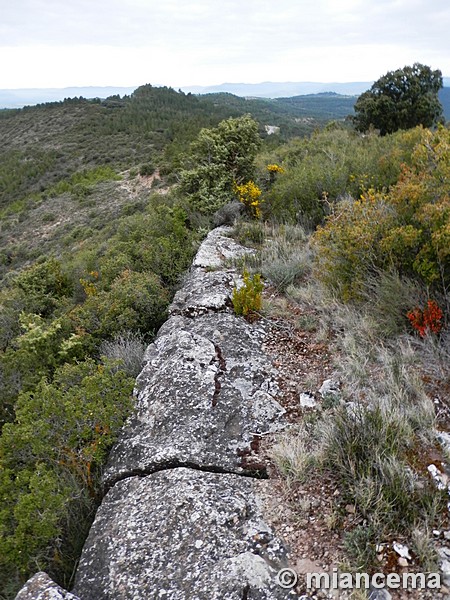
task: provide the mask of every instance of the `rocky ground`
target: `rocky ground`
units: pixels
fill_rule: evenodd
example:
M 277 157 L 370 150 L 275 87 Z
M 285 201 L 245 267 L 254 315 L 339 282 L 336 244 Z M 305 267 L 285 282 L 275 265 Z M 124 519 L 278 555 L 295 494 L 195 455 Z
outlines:
M 325 474 L 317 473 L 313 480 L 302 483 L 290 483 L 277 469 L 270 457 L 273 445 L 277 443 L 279 435 L 266 436 L 259 451 L 265 455 L 270 479 L 265 482 L 264 495 L 265 517 L 287 544 L 290 552 L 290 564 L 299 577 L 296 590 L 302 599 L 345 598 L 380 600 L 408 600 L 450 599 L 450 589 L 442 584 L 441 590 L 388 590 L 371 591 L 371 595 L 361 595 L 356 592 L 319 590 L 313 593 L 306 586 L 306 573 L 323 572 L 333 573 L 333 568 L 346 572 L 350 571 L 343 542 L 344 533 L 359 522 L 354 505 L 341 503 L 339 489 Z M 332 345 L 332 339 L 318 339 L 317 332 L 314 328 L 303 329 L 298 327 L 299 320 L 314 321 L 314 309 L 306 309 L 293 302 L 286 306 L 286 298 L 281 299 L 274 288 L 269 287 L 264 290 L 265 302 L 271 304 L 279 302 L 283 304 L 282 316 L 268 318 L 269 331 L 264 348 L 273 358 L 273 363 L 280 373 L 279 386 L 282 392 L 279 401 L 285 409 L 290 427 L 294 427 L 318 411 L 329 396 L 325 393 L 340 388 L 334 367 L 339 359 Z M 389 573 L 420 572 L 420 567 L 414 568 L 414 558 L 400 542 L 392 540 L 379 548 L 380 572 Z M 450 531 L 434 531 L 440 549 L 441 561 L 445 573 L 450 554 L 444 545 L 450 538 Z M 446 411 L 441 389 L 440 401 L 438 411 L 444 428 Z M 435 383 L 428 379 L 429 392 L 436 391 Z

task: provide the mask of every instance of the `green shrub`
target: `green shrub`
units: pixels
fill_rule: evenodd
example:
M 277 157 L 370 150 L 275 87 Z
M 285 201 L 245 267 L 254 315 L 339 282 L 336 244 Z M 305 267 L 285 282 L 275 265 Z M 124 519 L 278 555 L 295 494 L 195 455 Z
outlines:
M 62 299 L 71 295 L 72 291 L 72 287 L 70 279 L 63 270 L 60 262 L 52 258 L 43 262 L 35 264 L 23 270 L 12 282 L 14 286 L 18 288 L 24 300 L 23 310 L 32 313 L 39 314 L 44 317 L 51 315 Z
M 75 327 L 81 328 L 98 339 L 110 338 L 124 331 L 139 331 L 150 338 L 156 331 L 165 319 L 169 298 L 167 290 L 163 287 L 158 277 L 152 273 L 124 270 L 112 283 L 109 290 L 102 290 L 98 291 L 94 284 L 83 305 L 76 308 L 71 314 Z
M 192 146 L 189 155 L 189 163 L 181 173 L 181 191 L 188 196 L 191 207 L 203 214 L 212 214 L 234 197 L 234 184 L 241 184 L 252 179 L 254 168 L 254 159 L 260 144 L 257 122 L 252 119 L 249 115 L 237 118 L 232 118 L 222 121 L 215 129 L 202 129 Z
M 440 292 L 445 292 L 450 284 L 450 236 L 449 232 L 450 206 L 450 176 L 448 156 L 450 145 L 450 131 L 440 127 L 435 133 L 418 128 L 421 138 L 414 148 L 409 166 L 403 164 L 399 181 L 386 193 L 367 190 L 358 200 L 341 202 L 334 213 L 328 217 L 326 224 L 318 229 L 315 238 L 318 253 L 317 274 L 327 285 L 334 288 L 343 299 L 360 298 L 362 289 L 370 273 L 377 269 L 385 270 L 395 268 L 401 276 L 409 276 Z
M 242 220 L 237 222 L 234 228 L 233 235 L 239 242 L 241 244 L 245 246 L 252 245 L 260 246 L 264 242 L 266 233 L 264 224 L 259 221 L 246 221 Z
M 42 379 L 34 391 L 20 394 L 16 407 L 16 421 L 4 425 L 0 442 L 0 495 L 2 502 L 0 513 L 0 595 L 4 592 L 3 585 L 13 581 L 19 585 L 38 568 L 47 570 L 62 582 L 68 583 L 76 556 L 71 555 L 69 548 L 78 548 L 83 540 L 78 538 L 85 532 L 87 522 L 99 489 L 99 473 L 108 451 L 130 409 L 133 380 L 110 365 L 96 365 L 91 359 L 74 365 L 65 365 L 57 370 L 52 382 Z
M 140 166 L 139 173 L 142 176 L 149 176 L 153 175 L 155 171 L 155 166 L 151 163 L 146 163 Z
M 326 215 L 335 210 L 335 205 L 342 199 L 352 196 L 357 198 L 370 187 L 377 191 L 387 189 L 398 180 L 403 162 L 410 163 L 412 147 L 420 140 L 420 130 L 414 130 L 380 138 L 373 134 L 362 136 L 340 127 L 317 132 L 310 138 L 293 141 L 278 150 L 276 156 L 272 158 L 263 157 L 266 165 L 269 159 L 283 164 L 284 172 L 278 174 L 275 182 L 266 193 L 262 216 L 280 221 L 297 222 L 310 231 L 321 223 Z M 260 177 L 266 177 L 264 170 L 260 169 Z
M 290 243 L 280 237 L 270 240 L 261 253 L 261 272 L 264 278 L 274 285 L 280 293 L 284 293 L 290 285 L 298 284 L 305 275 L 310 272 L 312 264 L 312 258 L 311 249 L 304 243 Z
M 260 274 L 254 274 L 251 278 L 247 270 L 244 270 L 243 277 L 243 285 L 240 287 L 234 287 L 232 295 L 232 300 L 235 313 L 238 315 L 246 317 L 252 313 L 260 311 L 262 307 L 262 291 L 264 287 Z

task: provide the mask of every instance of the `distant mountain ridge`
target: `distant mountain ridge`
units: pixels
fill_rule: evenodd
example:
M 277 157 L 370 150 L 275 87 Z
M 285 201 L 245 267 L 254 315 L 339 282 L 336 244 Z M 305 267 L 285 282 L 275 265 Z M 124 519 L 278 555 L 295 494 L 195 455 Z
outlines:
M 199 94 L 230 93 L 241 97 L 278 98 L 333 92 L 343 95 L 356 96 L 360 94 L 371 86 L 371 82 L 329 83 L 322 82 L 263 82 L 258 84 L 236 83 L 225 83 L 213 86 L 183 86 L 179 89 L 186 93 Z M 61 101 L 66 98 L 83 97 L 88 99 L 97 98 L 106 98 L 113 95 L 129 95 L 138 87 L 91 86 L 89 87 L 45 88 L 0 89 L 0 108 L 20 108 L 26 105 L 34 105 L 47 102 Z
M 308 96 L 318 94 L 333 93 L 349 97 L 356 97 L 370 88 L 373 82 L 368 81 L 364 82 L 263 82 L 254 84 L 242 83 L 225 83 L 213 86 L 184 86 L 179 89 L 185 93 L 200 95 L 227 93 L 240 97 L 269 99 L 288 98 L 299 96 Z M 132 94 L 139 86 L 131 87 L 107 86 L 91 86 L 87 87 L 45 88 L 0 89 L 0 108 L 20 108 L 24 106 L 64 100 L 66 98 L 82 97 L 87 99 L 98 98 L 105 98 L 115 95 L 123 96 Z M 446 119 L 450 120 L 450 77 L 443 77 L 444 87 L 440 94 L 440 98 L 443 105 Z M 154 87 L 161 87 L 156 84 Z
M 228 92 L 239 96 L 252 97 L 272 98 L 289 97 L 301 95 L 307 95 L 333 92 L 342 95 L 356 96 L 370 88 L 373 82 L 350 82 L 346 83 L 330 82 L 263 82 L 258 84 L 236 83 L 225 83 L 214 86 L 190 86 L 183 88 L 183 91 L 198 94 Z
M 66 98 L 83 97 L 87 99 L 97 98 L 106 98 L 117 94 L 122 96 L 131 94 L 138 86 L 130 87 L 104 86 L 91 86 L 87 87 L 46 88 L 0 89 L 0 108 L 21 108 L 27 105 L 34 105 L 49 102 L 62 101 Z

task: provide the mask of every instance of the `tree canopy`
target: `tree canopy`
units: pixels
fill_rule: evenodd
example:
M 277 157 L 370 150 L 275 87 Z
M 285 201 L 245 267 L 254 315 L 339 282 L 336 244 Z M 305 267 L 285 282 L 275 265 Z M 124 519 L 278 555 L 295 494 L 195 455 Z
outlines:
M 433 70 L 429 67 L 415 62 L 413 66 L 409 66 L 389 72 L 376 81 L 369 90 L 363 93 L 358 99 L 355 105 L 355 111 L 354 124 L 359 131 L 366 131 L 371 127 L 379 129 L 382 136 L 400 129 L 409 129 L 419 125 L 426 127 L 431 127 L 442 119 L 442 107 L 438 98 L 438 93 L 443 84 L 442 74 L 440 70 Z
M 254 171 L 254 160 L 261 143 L 258 128 L 258 123 L 249 115 L 245 115 L 238 118 L 230 118 L 219 123 L 216 128 L 201 130 L 196 140 L 191 147 L 188 169 L 184 170 L 181 175 L 182 190 L 189 198 L 192 205 L 201 212 L 211 213 L 234 197 L 234 185 L 244 183 L 252 178 Z

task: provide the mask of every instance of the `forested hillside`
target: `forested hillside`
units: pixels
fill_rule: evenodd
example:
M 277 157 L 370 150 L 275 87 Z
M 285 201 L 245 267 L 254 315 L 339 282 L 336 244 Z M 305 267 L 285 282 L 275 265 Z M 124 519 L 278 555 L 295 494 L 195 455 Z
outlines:
M 217 219 L 215 212 L 234 200 L 244 212 L 236 231 L 243 242 L 259 246 L 260 254 L 248 268 L 263 278 L 299 310 L 307 281 L 321 282 L 303 320 L 295 325 L 331 339 L 344 335 L 339 351 L 350 382 L 343 394 L 361 401 L 391 392 L 365 389 L 363 384 L 382 357 L 395 393 L 395 418 L 388 422 L 385 403 L 375 416 L 365 407 L 357 424 L 331 400 L 324 413 L 333 436 L 327 442 L 314 430 L 318 451 L 305 447 L 303 457 L 278 456 L 280 468 L 301 482 L 311 465 L 324 469 L 342 490 L 349 489 L 361 517 L 371 524 L 367 532 L 350 528 L 349 552 L 357 552 L 360 539 L 373 545 L 377 526 L 405 536 L 412 523 L 402 516 L 407 506 L 420 530 L 431 531 L 443 517 L 441 497 L 434 499 L 430 485 L 417 486 L 405 476 L 396 490 L 392 473 L 417 467 L 416 453 L 431 453 L 433 443 L 424 431 L 435 419 L 424 394 L 449 383 L 447 368 L 450 269 L 449 212 L 449 130 L 442 126 L 433 131 L 419 127 L 382 136 L 373 131 L 359 134 L 344 120 L 348 99 L 331 95 L 305 99 L 247 100 L 226 94 L 199 97 L 145 85 L 129 97 L 92 101 L 77 99 L 0 113 L 0 498 L 0 598 L 10 600 L 30 574 L 43 568 L 68 589 L 85 535 L 102 494 L 100 479 L 107 453 L 132 405 L 131 392 L 145 347 L 166 317 L 167 306 L 204 235 Z M 337 438 L 351 427 L 360 427 L 382 440 L 371 456 L 353 472 L 339 451 L 347 441 Z M 404 342 L 420 346 L 417 371 L 424 374 L 424 388 L 408 389 L 409 357 L 393 353 Z M 241 315 L 261 308 L 258 287 L 250 287 L 249 296 L 241 299 Z M 353 315 L 352 339 L 345 337 L 343 321 L 331 323 L 326 314 Z M 386 429 L 405 444 L 382 448 Z M 444 365 L 438 375 L 423 368 L 425 351 L 434 365 Z M 336 410 L 342 430 L 330 428 Z M 268 135 L 266 126 L 280 127 L 278 134 Z M 374 495 L 363 496 L 367 481 Z M 266 318 L 279 318 L 268 310 Z M 420 411 L 413 410 L 419 397 Z
M 144 86 L 128 97 L 112 97 L 102 102 L 73 99 L 0 113 L 0 421 L 0 494 L 3 500 L 0 512 L 0 597 L 10 598 L 29 574 L 38 568 L 47 568 L 59 581 L 70 587 L 73 567 L 100 495 L 99 478 L 104 459 L 129 409 L 134 378 L 139 370 L 143 351 L 165 318 L 167 305 L 210 222 L 211 210 L 196 209 L 173 185 L 187 178 L 196 149 L 188 150 L 202 128 L 217 126 L 221 120 L 253 112 L 258 122 L 245 115 L 220 131 L 218 149 L 223 159 L 223 147 L 234 148 L 226 160 L 238 181 L 243 175 L 242 159 L 247 162 L 246 176 L 252 176 L 253 159 L 263 137 L 273 146 L 290 136 L 310 131 L 317 123 L 299 123 L 282 111 L 272 111 L 265 101 L 248 101 L 228 95 L 199 98 L 169 89 Z M 221 197 L 222 202 L 233 199 L 233 179 L 228 178 Z M 265 124 L 280 127 L 279 134 L 267 139 Z

